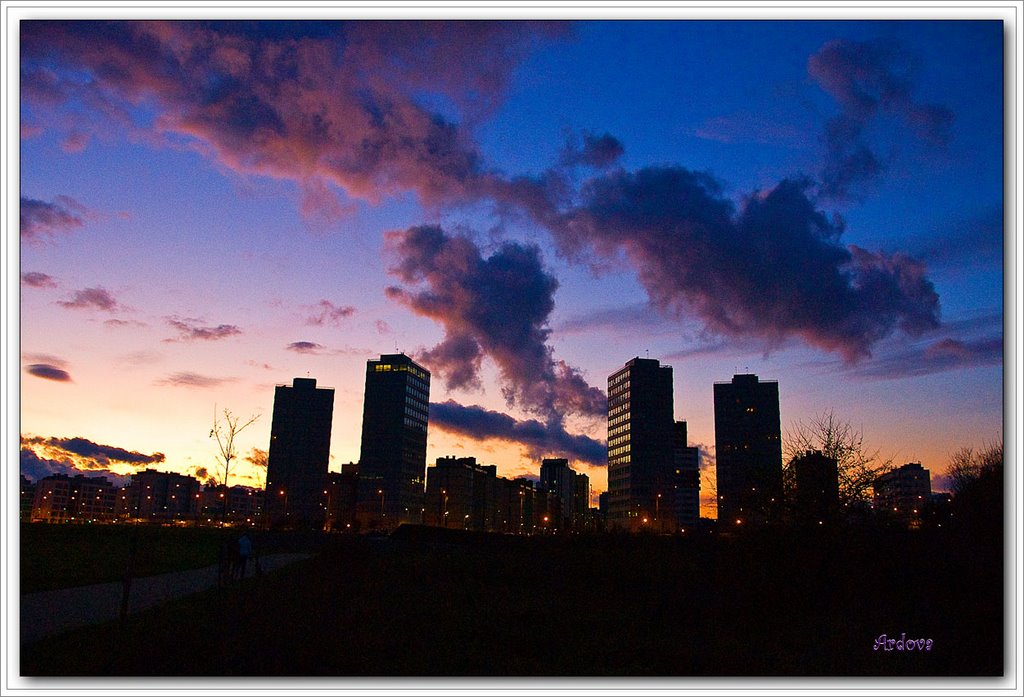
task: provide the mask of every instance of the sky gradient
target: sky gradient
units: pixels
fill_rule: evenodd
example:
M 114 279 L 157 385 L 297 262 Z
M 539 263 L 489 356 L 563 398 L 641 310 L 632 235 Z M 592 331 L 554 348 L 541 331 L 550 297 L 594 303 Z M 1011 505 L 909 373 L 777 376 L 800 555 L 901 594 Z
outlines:
M 537 475 L 541 456 L 565 456 L 590 477 L 595 494 L 606 489 L 606 378 L 633 356 L 657 358 L 674 369 L 675 413 L 705 454 L 702 499 L 714 498 L 713 383 L 746 371 L 779 382 L 783 431 L 829 410 L 863 430 L 866 443 L 897 464 L 920 460 L 939 489 L 952 451 L 1003 439 L 1003 36 L 1001 22 L 986 21 L 179 22 L 27 22 L 21 24 L 21 470 L 33 478 L 72 466 L 127 474 L 145 465 L 193 474 L 214 469 L 215 444 L 208 436 L 216 408 L 262 417 L 240 437 L 242 452 L 268 448 L 274 386 L 307 375 L 336 390 L 330 469 L 358 459 L 365 361 L 382 353 L 406 352 L 432 371 L 428 464 L 445 455 L 474 456 L 506 476 Z M 230 483 L 253 484 L 245 462 Z

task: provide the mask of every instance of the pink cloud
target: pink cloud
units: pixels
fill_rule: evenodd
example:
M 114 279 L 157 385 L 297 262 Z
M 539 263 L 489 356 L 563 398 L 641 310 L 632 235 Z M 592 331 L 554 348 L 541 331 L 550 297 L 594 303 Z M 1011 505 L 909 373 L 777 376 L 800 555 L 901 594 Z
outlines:
M 120 306 L 110 293 L 101 287 L 95 287 L 76 291 L 70 300 L 58 301 L 58 304 L 66 308 L 73 309 L 98 309 L 110 312 L 116 311 Z
M 306 214 L 334 221 L 348 210 L 330 187 L 335 186 L 347 196 L 374 202 L 383 197 L 413 190 L 428 204 L 465 197 L 482 175 L 479 155 L 469 138 L 452 120 L 422 106 L 418 96 L 427 91 L 438 95 L 469 121 L 495 107 L 502 99 L 512 70 L 537 39 L 564 31 L 556 23 L 446 22 L 354 22 L 322 25 L 316 31 L 297 26 L 293 35 L 264 35 L 246 23 L 150 22 L 34 22 L 22 28 L 23 98 L 43 116 L 56 120 L 55 106 L 77 105 L 91 114 L 147 134 L 155 142 L 184 142 L 237 172 L 292 180 L 303 185 L 302 208 Z M 131 121 L 131 109 L 144 101 L 158 112 L 151 126 Z

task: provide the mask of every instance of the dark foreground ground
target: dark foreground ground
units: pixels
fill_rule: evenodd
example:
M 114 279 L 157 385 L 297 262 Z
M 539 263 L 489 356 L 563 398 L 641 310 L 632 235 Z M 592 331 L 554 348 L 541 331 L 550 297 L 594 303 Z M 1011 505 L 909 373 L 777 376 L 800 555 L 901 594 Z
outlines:
M 774 533 L 741 538 L 535 538 L 489 537 L 408 530 L 390 539 L 328 537 L 316 557 L 266 577 L 191 597 L 130 620 L 126 626 L 96 627 L 21 648 L 21 674 L 29 676 L 413 676 L 998 676 L 1004 671 L 1002 546 L 944 531 L 849 531 L 817 534 Z M 931 651 L 873 649 L 879 636 L 932 640 Z

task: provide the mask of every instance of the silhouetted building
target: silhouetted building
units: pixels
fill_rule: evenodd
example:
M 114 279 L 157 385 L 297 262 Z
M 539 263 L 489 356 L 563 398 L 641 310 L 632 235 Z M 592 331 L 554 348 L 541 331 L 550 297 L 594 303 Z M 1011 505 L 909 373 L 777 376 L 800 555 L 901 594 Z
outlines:
M 589 476 L 581 472 L 576 472 L 576 485 L 573 524 L 573 530 L 579 531 L 588 530 L 593 530 L 595 526 L 594 516 L 591 512 L 590 502 L 591 494 Z
M 677 526 L 681 529 L 696 528 L 700 519 L 700 456 L 698 447 L 687 447 L 687 426 L 685 421 L 674 422 L 673 440 L 673 450 L 674 464 L 673 503 Z
M 742 524 L 772 522 L 778 520 L 782 501 L 782 454 L 778 383 L 774 381 L 761 382 L 755 374 L 734 375 L 731 383 L 714 383 L 714 391 L 718 516 L 721 529 Z
M 88 477 L 81 475 L 70 477 L 65 474 L 54 474 L 41 479 L 36 483 L 30 520 L 38 522 L 87 522 L 113 518 L 116 488 L 106 477 Z
M 609 529 L 641 530 L 662 528 L 665 523 L 664 513 L 671 517 L 675 515 L 670 506 L 661 511 L 661 502 L 672 493 L 673 463 L 673 404 L 672 367 L 662 365 L 656 360 L 636 357 L 608 378 L 608 430 L 609 502 L 608 523 Z M 672 520 L 667 529 L 675 527 Z
M 268 459 L 266 494 L 263 503 L 267 526 L 321 527 L 324 519 L 323 499 L 329 460 L 334 398 L 334 389 L 317 387 L 315 378 L 295 378 L 291 387 L 284 385 L 276 386 Z
M 473 457 L 450 457 L 438 458 L 434 466 L 428 467 L 424 523 L 437 527 L 517 534 L 538 534 L 557 531 L 562 514 L 557 495 L 525 479 L 510 480 L 496 475 L 496 465 L 479 465 Z
M 403 354 L 390 354 L 367 362 L 357 500 L 357 516 L 363 528 L 393 528 L 404 522 L 418 523 L 423 522 L 430 373 Z
M 117 492 L 115 514 L 120 518 L 131 518 L 154 521 L 188 520 L 195 517 L 200 505 L 200 483 L 194 477 L 177 473 L 147 469 L 133 475 L 129 485 Z
M 566 532 L 581 529 L 588 517 L 589 503 L 589 477 L 572 469 L 569 465 L 568 460 L 563 458 L 543 459 L 540 469 L 540 480 L 541 488 L 557 497 L 562 515 L 555 528 Z
M 908 463 L 877 478 L 873 484 L 875 511 L 885 518 L 894 518 L 909 523 L 919 520 L 923 510 L 931 499 L 930 472 L 919 463 Z
M 341 473 L 329 472 L 327 476 L 327 484 L 325 489 L 327 518 L 325 522 L 325 530 L 353 531 L 355 520 L 356 490 L 358 479 L 358 463 L 349 463 L 342 465 Z
M 35 490 L 35 484 L 23 474 L 20 474 L 20 519 L 22 522 L 31 520 L 31 515 L 33 506 Z
M 793 459 L 792 463 L 795 473 L 796 494 L 795 499 L 796 517 L 801 522 L 815 524 L 826 524 L 837 520 L 839 513 L 839 493 L 837 461 L 833 458 L 827 457 L 819 450 L 804 452 Z
M 208 485 L 200 493 L 200 503 L 199 514 L 200 518 L 213 522 L 225 520 L 238 524 L 253 525 L 263 523 L 263 509 L 264 491 L 256 488 L 239 485 L 226 488 L 220 485 Z

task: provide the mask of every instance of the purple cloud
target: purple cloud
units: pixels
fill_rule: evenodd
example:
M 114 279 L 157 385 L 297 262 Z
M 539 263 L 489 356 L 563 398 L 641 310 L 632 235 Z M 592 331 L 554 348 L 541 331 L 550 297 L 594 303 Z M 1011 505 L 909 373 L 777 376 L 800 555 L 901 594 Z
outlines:
M 173 386 L 192 387 L 204 389 L 217 387 L 226 383 L 234 382 L 236 378 L 222 378 L 206 376 L 192 372 L 186 371 L 172 374 L 161 380 L 154 383 L 161 386 Z
M 167 324 L 179 331 L 179 337 L 175 339 L 167 339 L 163 341 L 191 341 L 195 340 L 210 341 L 215 341 L 242 334 L 241 330 L 236 325 L 222 324 L 215 326 L 200 326 L 200 320 L 189 318 L 168 317 L 164 319 Z
M 1004 359 L 1004 339 L 1000 334 L 971 338 L 946 338 L 921 345 L 914 345 L 887 354 L 852 370 L 853 375 L 868 379 L 896 379 L 985 366 L 1002 366 Z
M 356 308 L 352 306 L 338 306 L 323 298 L 314 308 L 313 312 L 306 320 L 306 325 L 319 326 L 328 323 L 336 325 L 340 324 L 342 320 L 352 315 L 356 312 Z
M 561 456 L 599 466 L 607 465 L 607 443 L 586 436 L 567 433 L 560 423 L 545 424 L 535 420 L 517 420 L 507 414 L 491 411 L 478 406 L 465 406 L 451 400 L 441 403 L 430 403 L 430 419 L 431 425 L 453 434 L 465 436 L 477 440 L 499 439 L 516 443 L 526 448 L 532 458 L 537 459 L 544 457 Z
M 315 342 L 303 341 L 290 343 L 285 349 L 298 353 L 316 355 L 323 351 L 325 347 Z
M 24 197 L 20 197 L 20 237 L 24 242 L 33 243 L 40 242 L 46 237 L 52 238 L 61 233 L 67 232 L 84 225 L 84 218 L 88 212 L 87 208 L 72 198 L 65 196 L 58 196 L 54 202 L 48 202 Z
M 387 296 L 444 325 L 446 335 L 441 343 L 417 357 L 443 378 L 450 389 L 478 387 L 481 362 L 485 354 L 496 362 L 505 385 L 503 393 L 510 406 L 515 404 L 559 423 L 566 413 L 602 417 L 606 412 L 606 397 L 600 389 L 589 386 L 576 370 L 562 361 L 556 361 L 547 342 L 550 332 L 547 319 L 554 307 L 553 295 L 559 283 L 543 269 L 538 248 L 507 242 L 486 259 L 474 242 L 465 237 L 449 236 L 439 227 L 424 226 L 386 234 L 386 247 L 398 261 L 388 271 L 414 289 L 388 287 Z
M 710 332 L 724 336 L 757 337 L 773 348 L 792 336 L 853 361 L 870 355 L 871 345 L 898 329 L 913 337 L 938 326 L 939 300 L 921 262 L 902 254 L 886 255 L 840 244 L 843 223 L 817 209 L 808 196 L 809 182 L 785 180 L 770 190 L 754 193 L 737 209 L 710 175 L 675 167 L 650 167 L 635 172 L 615 171 L 584 183 L 579 205 L 563 211 L 541 205 L 534 217 L 552 230 L 564 254 L 577 257 L 591 252 L 605 259 L 625 255 L 655 308 L 671 317 L 694 312 Z
M 598 169 L 606 168 L 615 164 L 624 153 L 624 147 L 618 139 L 607 133 L 598 136 L 590 133 L 585 133 L 582 137 L 582 145 L 574 141 L 567 143 L 561 155 L 562 164 L 566 166 L 582 165 Z
M 38 288 L 56 288 L 58 284 L 52 277 L 44 273 L 38 272 L 27 272 L 20 275 L 22 284 L 29 287 Z
M 826 163 L 821 175 L 821 195 L 835 199 L 847 198 L 861 185 L 878 175 L 885 168 L 862 138 L 865 128 L 881 111 L 898 117 L 926 142 L 941 145 L 947 143 L 954 116 L 945 106 L 919 103 L 912 98 L 911 57 L 898 43 L 884 40 L 865 41 L 835 40 L 826 44 L 808 60 L 808 74 L 839 103 L 840 113 L 827 123 L 825 135 Z
M 34 376 L 45 379 L 60 382 L 74 382 L 68 372 L 54 365 L 43 363 L 35 363 L 26 366 L 26 372 Z
M 456 124 L 423 106 L 422 94 L 439 96 L 469 122 L 494 109 L 504 96 L 510 76 L 523 55 L 539 40 L 565 32 L 559 23 L 452 21 L 437 22 L 367 21 L 315 25 L 300 23 L 269 25 L 241 22 L 86 22 L 36 21 L 21 25 L 22 95 L 29 117 L 66 130 L 102 132 L 109 121 L 154 143 L 189 143 L 235 172 L 295 180 L 303 192 L 303 209 L 318 218 L 335 219 L 349 207 L 340 197 L 377 202 L 381 197 L 412 191 L 428 204 L 449 201 L 468 192 L 481 173 L 480 156 L 466 133 Z M 139 103 L 145 103 L 158 113 L 158 130 L 135 115 Z M 59 121 L 71 112 L 82 115 L 71 129 Z
M 58 304 L 66 308 L 73 309 L 97 309 L 109 312 L 113 312 L 119 309 L 120 306 L 110 293 L 102 287 L 95 287 L 76 291 L 70 300 L 58 301 Z

